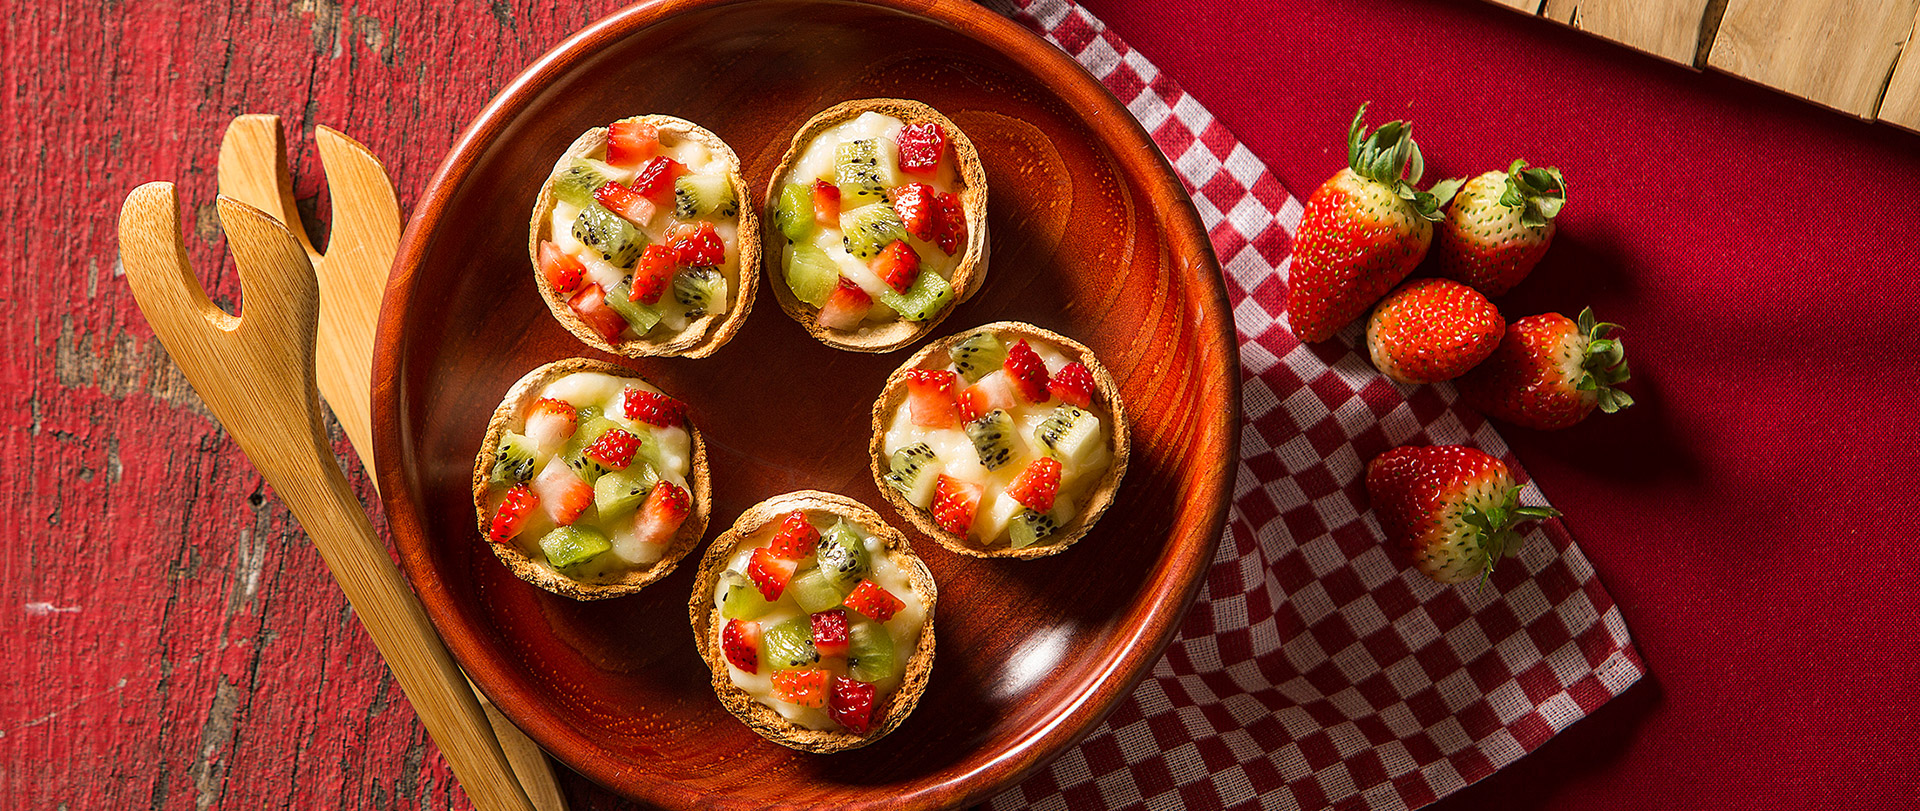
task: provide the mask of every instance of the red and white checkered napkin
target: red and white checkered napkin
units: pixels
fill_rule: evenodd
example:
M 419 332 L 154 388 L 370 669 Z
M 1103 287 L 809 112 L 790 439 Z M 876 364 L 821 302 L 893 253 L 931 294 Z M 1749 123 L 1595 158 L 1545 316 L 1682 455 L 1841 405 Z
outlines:
M 1090 736 L 1037 775 L 990 801 L 993 808 L 1280 808 L 1403 809 L 1426 805 L 1522 757 L 1638 680 L 1645 670 L 1614 602 L 1559 521 L 1544 522 L 1485 588 L 1437 585 L 1388 554 L 1364 496 L 1363 473 L 1368 459 L 1401 444 L 1470 444 L 1500 457 L 1526 480 L 1498 433 L 1456 400 L 1450 385 L 1399 388 L 1337 342 L 1314 348 L 1300 344 L 1283 322 L 1287 259 L 1302 209 L 1250 151 L 1177 85 L 1071 0 L 1018 0 L 1014 18 L 1061 46 L 1104 83 L 1140 120 L 1182 176 L 1223 265 L 1240 339 L 1245 427 L 1228 529 L 1195 607 L 1149 678 Z M 1357 324 L 1341 334 L 1347 346 L 1359 339 Z M 1524 501 L 1546 503 L 1530 483 Z

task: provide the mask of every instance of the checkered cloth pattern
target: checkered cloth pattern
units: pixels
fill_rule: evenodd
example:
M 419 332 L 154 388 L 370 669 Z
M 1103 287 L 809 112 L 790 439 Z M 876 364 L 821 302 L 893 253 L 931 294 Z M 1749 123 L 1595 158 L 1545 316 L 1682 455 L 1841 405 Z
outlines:
M 1468 444 L 1503 458 L 1523 483 L 1527 478 L 1498 434 L 1446 385 L 1401 387 L 1384 378 L 1352 347 L 1362 341 L 1357 323 L 1323 346 L 1302 345 L 1284 322 L 1289 249 L 1303 209 L 1251 152 L 1173 81 L 1071 0 L 1018 0 L 1007 12 L 1075 57 L 1138 117 L 1182 177 L 1223 267 L 1238 330 L 1245 425 L 1228 526 L 1195 606 L 1151 675 L 1085 740 L 1018 786 L 990 800 L 991 809 L 1129 808 L 1410 809 L 1431 803 L 1519 759 L 1636 682 L 1645 672 L 1618 609 L 1559 521 L 1542 522 L 1485 587 L 1438 585 L 1395 560 L 1367 506 L 1362 478 L 1368 459 L 1401 444 Z M 1522 501 L 1546 503 L 1528 482 Z

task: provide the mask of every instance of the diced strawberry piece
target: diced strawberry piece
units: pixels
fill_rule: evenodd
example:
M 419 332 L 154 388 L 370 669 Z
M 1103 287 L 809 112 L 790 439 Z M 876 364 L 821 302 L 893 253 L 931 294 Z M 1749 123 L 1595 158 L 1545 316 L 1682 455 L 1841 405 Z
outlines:
M 525 435 L 542 449 L 551 452 L 558 448 L 559 444 L 574 433 L 577 423 L 577 413 L 574 407 L 566 401 L 552 398 L 541 398 L 534 403 L 525 421 Z
M 769 601 L 778 600 L 798 566 L 798 562 L 778 557 L 769 547 L 758 547 L 751 554 L 746 572 L 756 585 L 764 598 Z
M 567 465 L 557 461 L 547 464 L 532 482 L 531 488 L 553 523 L 557 525 L 568 525 L 576 521 L 584 510 L 593 503 L 593 487 L 583 480 Z
M 588 283 L 569 300 L 570 307 L 597 333 L 610 343 L 617 342 L 628 324 L 624 317 L 606 305 L 603 290 L 596 284 Z
M 1047 386 L 1049 391 L 1064 402 L 1083 408 L 1090 407 L 1096 386 L 1089 368 L 1076 360 L 1067 364 L 1054 374 Z
M 504 500 L 490 523 L 489 530 L 489 539 L 497 543 L 505 543 L 520 532 L 528 515 L 540 502 L 539 497 L 524 484 L 516 484 L 508 491 Z
M 583 451 L 584 455 L 597 461 L 609 469 L 614 470 L 624 469 L 630 464 L 640 444 L 638 438 L 633 434 L 619 428 L 611 428 L 603 433 Z
M 950 193 L 943 193 L 936 196 L 935 202 L 937 213 L 935 220 L 935 242 L 943 252 L 951 255 L 966 241 L 967 227 L 964 210 L 957 195 Z
M 813 708 L 826 708 L 829 698 L 831 672 L 823 669 L 810 668 L 778 671 L 771 676 L 774 696 L 781 701 Z
M 840 211 L 840 193 L 837 185 L 823 180 L 816 180 L 813 189 L 813 206 L 816 222 L 823 227 L 838 228 Z
M 969 421 L 997 409 L 1012 410 L 1016 404 L 1014 386 L 1010 377 L 1006 372 L 997 370 L 984 376 L 974 384 L 961 392 L 957 399 L 960 417 L 963 421 Z
M 691 511 L 691 497 L 685 489 L 669 481 L 664 480 L 655 484 L 638 513 L 635 525 L 635 536 L 643 543 L 662 545 L 669 544 Z
M 655 156 L 660 148 L 657 128 L 653 125 L 632 121 L 620 121 L 609 125 L 606 153 L 608 163 L 621 169 L 633 169 L 643 161 Z
M 899 167 L 902 172 L 930 175 L 936 172 L 946 148 L 946 136 L 940 125 L 934 122 L 916 122 L 904 125 L 898 137 L 899 155 Z
M 658 209 L 655 203 L 628 187 L 615 182 L 609 182 L 595 190 L 594 197 L 601 205 L 635 224 L 643 228 L 649 225 Z
M 842 276 L 835 289 L 819 313 L 818 322 L 823 327 L 841 330 L 852 330 L 858 327 L 871 307 L 873 299 L 861 288 Z
M 905 603 L 886 590 L 869 579 L 863 579 L 845 599 L 843 605 L 879 622 L 885 622 L 901 609 L 905 607 Z
M 1048 388 L 1049 376 L 1044 362 L 1024 338 L 1010 347 L 1003 365 L 1019 393 L 1030 402 L 1043 403 L 1050 399 Z
M 702 221 L 696 225 L 686 224 L 676 228 L 669 242 L 680 265 L 692 267 L 713 267 L 722 264 L 725 259 L 725 247 L 712 222 Z
M 1062 466 L 1058 460 L 1044 457 L 1034 461 L 1014 479 L 1005 492 L 1007 496 L 1037 512 L 1044 513 L 1051 511 L 1060 486 Z
M 912 421 L 917 426 L 931 428 L 950 428 L 955 426 L 960 418 L 955 397 L 958 376 L 951 371 L 931 369 L 915 369 L 906 374 L 905 384 Z
M 757 622 L 744 621 L 737 619 L 730 619 L 722 629 L 722 650 L 728 661 L 737 669 L 752 674 L 757 674 L 758 654 L 761 642 L 761 625 Z
M 870 266 L 878 276 L 897 292 L 905 293 L 912 285 L 920 272 L 918 255 L 914 251 L 905 241 L 896 240 L 883 249 L 871 262 Z
M 849 625 L 844 609 L 836 608 L 825 611 L 814 613 L 810 617 L 812 638 L 816 649 L 822 657 L 847 655 L 849 645 Z
M 629 387 L 624 392 L 622 407 L 626 418 L 661 427 L 673 427 L 686 417 L 685 405 L 672 397 L 655 392 Z
M 871 727 L 872 714 L 876 704 L 876 691 L 874 685 L 845 677 L 834 676 L 828 708 L 829 717 L 854 734 L 865 734 Z
M 930 508 L 936 524 L 948 532 L 965 537 L 971 526 L 984 489 L 980 485 L 966 482 L 941 474 L 937 480 L 935 492 Z
M 802 511 L 796 510 L 787 514 L 783 519 L 781 528 L 775 535 L 768 546 L 776 556 L 791 560 L 800 560 L 813 552 L 820 539 L 820 534 L 808 520 Z
M 540 270 L 547 283 L 560 293 L 570 293 L 581 284 L 586 269 L 578 258 L 566 253 L 551 241 L 542 241 L 539 248 Z
M 674 160 L 663 156 L 659 156 L 651 159 L 642 167 L 632 185 L 632 189 L 649 200 L 657 204 L 663 203 L 673 192 L 674 182 L 679 176 L 687 172 L 686 167 Z
M 656 304 L 669 286 L 676 271 L 676 250 L 665 245 L 651 244 L 645 248 L 634 269 L 631 282 L 630 300 L 650 305 Z
M 896 188 L 891 192 L 893 208 L 903 223 L 907 233 L 920 240 L 931 241 L 934 237 L 937 212 L 935 205 L 935 191 L 925 183 L 909 183 Z

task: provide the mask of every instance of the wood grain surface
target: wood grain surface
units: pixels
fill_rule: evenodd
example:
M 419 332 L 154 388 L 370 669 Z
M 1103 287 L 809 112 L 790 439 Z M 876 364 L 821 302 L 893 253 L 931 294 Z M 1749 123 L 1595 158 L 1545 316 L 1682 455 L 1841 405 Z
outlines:
M 321 123 L 352 134 L 385 160 L 406 210 L 460 129 L 515 72 L 568 34 L 621 5 L 607 0 L 577 4 L 292 1 L 240 3 L 15 3 L 6 14 L 0 164 L 15 179 L 60 175 L 64 182 L 13 182 L 0 192 L 0 208 L 25 227 L 0 244 L 11 269 L 3 289 L 17 316 L 7 322 L 5 465 L 13 474 L 1 575 L 10 679 L 0 694 L 0 753 L 7 807 L 29 809 L 469 808 L 312 546 L 286 510 L 208 413 L 142 320 L 119 269 L 113 230 L 120 201 L 138 184 L 157 179 L 178 183 L 190 257 L 215 301 L 231 309 L 244 304 L 213 208 L 220 135 L 234 115 L 276 112 L 287 122 L 296 207 L 319 242 L 331 217 L 312 132 Z M 575 809 L 627 807 L 611 795 L 569 773 L 561 778 Z M 372 488 L 356 467 L 349 477 L 384 535 Z M 333 427 L 335 452 L 352 457 L 344 436 Z
M 1908 34 L 1912 31 L 1920 0 L 1730 0 L 1707 61 L 1712 67 L 1865 119 L 1873 119 Z

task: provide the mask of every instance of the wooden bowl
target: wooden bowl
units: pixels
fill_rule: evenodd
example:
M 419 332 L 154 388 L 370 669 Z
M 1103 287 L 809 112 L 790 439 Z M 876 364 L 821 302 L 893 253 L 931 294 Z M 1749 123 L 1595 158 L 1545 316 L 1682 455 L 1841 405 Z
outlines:
M 846 808 L 921 808 L 978 803 L 1009 787 L 1089 732 L 1143 678 L 1177 629 L 1211 559 L 1223 524 L 1238 447 L 1237 349 L 1220 272 L 1193 207 L 1164 159 L 1125 108 L 1057 48 L 967 0 L 869 0 L 865 2 L 670 0 L 628 8 L 572 37 L 509 84 L 464 133 L 420 198 L 398 253 L 376 341 L 373 406 L 382 496 L 403 567 L 456 658 L 510 718 L 572 769 L 635 800 L 667 808 L 740 809 L 812 804 Z M 963 558 L 909 532 L 941 587 L 940 661 L 914 714 L 880 743 L 831 756 L 798 752 L 759 738 L 718 703 L 685 618 L 696 567 L 686 566 L 634 596 L 582 604 L 536 589 L 499 565 L 472 524 L 469 470 L 493 409 L 521 371 L 577 353 L 580 343 L 549 316 L 525 268 L 525 218 L 554 154 L 613 110 L 646 109 L 701 122 L 738 150 L 750 188 L 763 189 L 791 134 L 814 113 L 847 98 L 921 99 L 954 119 L 978 145 L 995 190 L 989 209 L 997 274 L 942 324 L 941 335 L 997 320 L 1027 321 L 1085 342 L 1116 377 L 1133 426 L 1130 470 L 1111 507 L 1087 540 L 1059 555 L 1029 562 Z M 820 489 L 879 504 L 866 453 L 870 406 L 901 357 L 847 352 L 821 345 L 764 299 L 737 336 L 708 359 L 613 358 L 688 403 L 709 447 L 715 523 L 724 527 L 752 504 L 788 490 Z

